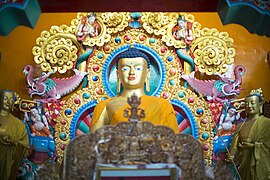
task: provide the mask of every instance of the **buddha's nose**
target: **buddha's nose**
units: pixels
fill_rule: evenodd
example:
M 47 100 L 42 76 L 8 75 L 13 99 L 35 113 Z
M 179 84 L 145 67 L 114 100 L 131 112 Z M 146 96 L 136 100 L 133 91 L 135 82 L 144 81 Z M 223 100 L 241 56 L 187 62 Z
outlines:
M 135 74 L 134 69 L 132 66 L 130 69 L 130 74 L 133 75 Z

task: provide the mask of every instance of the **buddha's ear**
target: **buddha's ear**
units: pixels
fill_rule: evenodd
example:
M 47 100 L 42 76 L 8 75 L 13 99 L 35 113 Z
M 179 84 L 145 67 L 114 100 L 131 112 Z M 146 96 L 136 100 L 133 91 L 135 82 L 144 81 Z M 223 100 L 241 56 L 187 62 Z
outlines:
M 116 68 L 116 77 L 119 78 L 118 68 L 117 70 Z
M 148 68 L 147 71 L 146 80 L 145 81 L 146 87 L 146 91 L 149 92 L 150 92 L 150 68 Z
M 120 94 L 121 90 L 121 84 L 119 76 L 118 70 L 116 70 L 117 84 L 117 93 Z
M 260 114 L 263 114 L 263 102 L 260 102 L 259 105 L 260 110 L 259 108 L 260 111 Z
M 147 68 L 147 76 L 151 77 L 150 76 L 150 68 Z

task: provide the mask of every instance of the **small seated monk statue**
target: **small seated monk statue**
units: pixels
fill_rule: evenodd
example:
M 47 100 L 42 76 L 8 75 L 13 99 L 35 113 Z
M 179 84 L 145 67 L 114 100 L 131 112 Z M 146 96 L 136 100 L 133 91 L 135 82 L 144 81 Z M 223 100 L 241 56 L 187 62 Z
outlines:
M 14 92 L 7 90 L 0 90 L 0 176 L 2 180 L 12 179 L 16 179 L 16 177 L 19 165 L 25 156 L 26 157 L 28 154 L 28 147 L 29 145 L 27 131 L 24 123 L 20 120 L 13 116 L 10 112 L 12 109 L 14 102 Z
M 47 119 L 45 115 L 39 112 L 38 108 L 35 106 L 34 106 L 30 108 L 30 118 L 26 112 L 25 115 L 26 120 L 31 122 L 33 124 L 30 126 L 31 134 L 32 132 L 31 136 L 42 136 L 49 137 L 53 139 L 53 137 L 49 129 L 50 129 L 49 126 Z
M 252 180 L 257 179 L 261 180 L 266 179 L 270 179 L 270 119 L 263 116 L 262 113 L 262 109 L 263 105 L 262 96 L 257 94 L 253 94 L 245 97 L 245 108 L 247 117 L 245 121 L 237 125 L 230 149 L 230 155 L 228 158 L 229 160 L 233 160 L 235 156 L 235 162 L 240 164 L 239 171 L 242 180 Z
M 99 128 L 104 125 L 113 125 L 119 122 L 128 121 L 128 118 L 123 115 L 125 109 L 129 108 L 127 100 L 134 94 L 141 99 L 141 103 L 138 107 L 144 110 L 145 116 L 140 120 L 152 122 L 155 125 L 164 125 L 169 127 L 173 129 L 175 133 L 179 133 L 177 120 L 175 112 L 170 102 L 162 98 L 151 96 L 146 95 L 144 91 L 144 85 L 146 85 L 146 91 L 150 91 L 149 81 L 150 75 L 150 61 L 147 55 L 136 48 L 132 47 L 126 51 L 119 55 L 116 61 L 116 65 L 118 82 L 118 92 L 119 94 L 115 97 L 101 101 L 95 108 L 92 117 L 91 132 L 93 132 Z M 120 93 L 121 86 L 123 87 L 123 91 Z

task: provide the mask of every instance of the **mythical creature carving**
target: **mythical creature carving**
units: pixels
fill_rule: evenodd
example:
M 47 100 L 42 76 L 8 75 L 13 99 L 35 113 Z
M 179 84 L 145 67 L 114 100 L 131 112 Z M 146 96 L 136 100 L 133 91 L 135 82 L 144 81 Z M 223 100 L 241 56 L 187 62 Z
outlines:
M 48 101 L 54 101 L 60 99 L 62 96 L 67 94 L 71 92 L 77 87 L 78 87 L 80 83 L 84 77 L 87 73 L 85 72 L 81 72 L 75 69 L 74 68 L 75 75 L 71 77 L 67 78 L 49 78 L 49 76 L 54 72 L 44 73 L 43 72 L 42 76 L 34 79 L 33 76 L 34 70 L 33 66 L 29 65 L 26 65 L 23 70 L 24 75 L 25 74 L 28 87 L 28 93 L 32 99 L 33 95 L 40 95 L 43 100 Z
M 245 67 L 241 65 L 239 65 L 234 68 L 234 71 L 235 79 L 229 78 L 224 78 L 220 76 L 221 79 L 217 80 L 205 80 L 207 81 L 197 79 L 193 76 L 195 72 L 193 72 L 189 75 L 182 75 L 182 78 L 188 82 L 192 88 L 203 95 L 207 97 L 207 100 L 211 100 L 215 101 L 224 102 L 229 98 L 229 96 L 235 95 L 239 95 L 241 90 L 240 87 L 242 83 L 242 77 L 246 71 Z

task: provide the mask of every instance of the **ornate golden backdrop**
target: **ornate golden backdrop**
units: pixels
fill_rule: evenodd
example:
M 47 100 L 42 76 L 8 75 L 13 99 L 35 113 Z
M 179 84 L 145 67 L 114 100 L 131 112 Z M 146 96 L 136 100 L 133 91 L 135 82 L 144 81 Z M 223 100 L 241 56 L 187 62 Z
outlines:
M 76 112 L 86 104 L 95 100 L 98 102 L 109 97 L 109 95 L 104 86 L 102 68 L 106 65 L 106 61 L 112 53 L 124 46 L 129 45 L 136 44 L 150 48 L 162 59 L 162 63 L 166 72 L 166 76 L 163 87 L 157 95 L 168 100 L 178 100 L 186 104 L 194 116 L 198 127 L 198 138 L 203 146 L 205 155 L 205 160 L 209 166 L 212 162 L 213 138 L 213 129 L 214 124 L 208 103 L 201 97 L 197 96 L 194 92 L 182 86 L 181 73 L 190 73 L 190 65 L 186 63 L 181 63 L 174 49 L 180 49 L 184 55 L 194 54 L 194 61 L 198 68 L 199 72 L 211 75 L 215 72 L 222 74 L 228 71 L 228 66 L 234 62 L 235 50 L 233 47 L 233 41 L 226 32 L 219 32 L 215 29 L 201 28 L 200 23 L 195 21 L 193 14 L 183 13 L 167 13 L 147 12 L 141 13 L 140 20 L 142 27 L 137 29 L 129 27 L 129 23 L 135 20 L 131 18 L 131 13 L 107 13 L 96 13 L 96 20 L 100 27 L 100 31 L 97 37 L 87 38 L 82 44 L 91 47 L 95 46 L 86 69 L 88 73 L 88 87 L 76 92 L 65 102 L 59 115 L 55 127 L 55 140 L 57 147 L 57 153 L 60 157 L 58 162 L 62 161 L 64 149 L 70 140 L 70 129 L 72 118 Z M 40 64 L 43 71 L 57 71 L 60 73 L 64 73 L 73 67 L 77 58 L 77 54 L 78 50 L 81 46 L 76 38 L 78 27 L 81 22 L 82 17 L 90 14 L 88 13 L 78 13 L 76 18 L 71 21 L 71 25 L 54 26 L 48 31 L 43 31 L 37 41 L 37 45 L 32 49 L 36 64 Z M 176 40 L 173 36 L 173 29 L 177 24 L 177 19 L 179 16 L 192 24 L 193 42 L 188 45 L 182 40 Z M 71 113 L 65 113 L 67 109 Z

